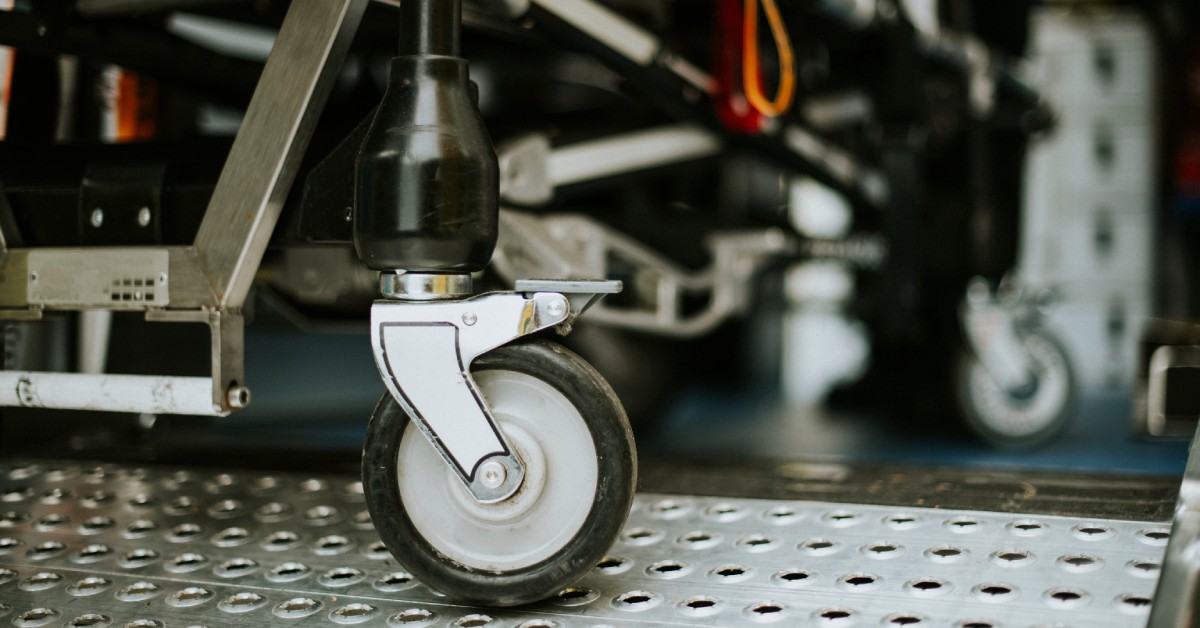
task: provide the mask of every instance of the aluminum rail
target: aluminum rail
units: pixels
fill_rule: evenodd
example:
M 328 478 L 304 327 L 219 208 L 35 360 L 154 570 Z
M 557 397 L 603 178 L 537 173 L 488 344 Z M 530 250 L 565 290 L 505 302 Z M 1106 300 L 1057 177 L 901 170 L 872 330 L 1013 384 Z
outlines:
M 1181 484 L 1169 542 L 1165 554 L 1161 576 L 1158 582 L 1148 628 L 1187 628 L 1200 625 L 1200 546 L 1200 426 L 1193 438 L 1189 451 L 1188 462 Z

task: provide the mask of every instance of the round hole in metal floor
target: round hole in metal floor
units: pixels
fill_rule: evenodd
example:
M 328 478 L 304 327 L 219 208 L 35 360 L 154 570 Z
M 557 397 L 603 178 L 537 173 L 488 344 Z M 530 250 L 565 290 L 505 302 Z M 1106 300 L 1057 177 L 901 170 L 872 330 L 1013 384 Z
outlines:
M 360 582 L 365 579 L 366 575 L 364 572 L 358 569 L 349 567 L 338 567 L 327 571 L 318 576 L 317 582 L 321 585 L 330 588 L 341 588 L 351 586 Z
M 493 623 L 494 619 L 488 615 L 480 614 L 471 614 L 458 619 L 453 625 L 458 628 L 481 628 L 489 625 Z
M 613 600 L 612 605 L 619 610 L 634 612 L 638 612 L 645 611 L 658 606 L 663 600 L 660 595 L 648 591 L 640 590 L 634 590 L 616 596 Z
M 218 604 L 218 609 L 224 612 L 232 614 L 239 614 L 251 612 L 265 605 L 267 601 L 265 597 L 257 593 L 246 591 L 233 594 L 221 600 Z
M 1104 565 L 1103 560 L 1093 555 L 1080 553 L 1061 556 L 1056 560 L 1056 565 L 1061 569 L 1070 573 L 1086 573 L 1098 570 Z
M 1129 561 L 1126 565 L 1126 571 L 1132 575 L 1139 578 L 1157 578 L 1161 570 L 1161 565 L 1157 560 L 1151 559 L 1137 559 Z
M 1061 609 L 1077 609 L 1090 603 L 1092 596 L 1085 591 L 1079 589 L 1063 587 L 1050 589 L 1044 592 L 1042 596 L 1043 601 L 1048 605 L 1054 608 Z
M 594 572 L 609 575 L 615 575 L 626 571 L 632 566 L 633 562 L 625 558 L 614 556 L 605 556 L 598 561 L 596 566 L 593 570 Z
M 1115 603 L 1118 609 L 1123 613 L 1133 615 L 1148 615 L 1152 602 L 1151 598 L 1143 595 L 1129 594 L 1123 594 L 1116 599 Z
M 876 575 L 863 573 L 854 573 L 844 575 L 838 578 L 836 584 L 839 589 L 856 593 L 876 590 L 883 586 L 883 579 Z
M 93 613 L 90 613 L 78 616 L 69 621 L 64 626 L 74 628 L 88 627 L 86 628 L 105 628 L 110 625 L 112 621 L 110 617 L 101 614 Z
M 123 602 L 142 602 L 156 597 L 161 591 L 161 587 L 155 583 L 143 581 L 139 581 L 129 585 L 117 591 L 115 595 L 116 599 Z
M 706 617 L 714 615 L 722 611 L 724 607 L 724 603 L 720 600 L 714 597 L 701 595 L 690 597 L 679 602 L 678 607 L 681 613 L 686 616 L 693 617 Z
M 228 527 L 214 534 L 211 540 L 212 544 L 218 547 L 226 548 L 239 546 L 249 542 L 251 539 L 251 534 L 247 529 L 240 527 Z
M 215 594 L 208 588 L 197 586 L 190 586 L 177 591 L 166 597 L 165 602 L 170 606 L 178 608 L 188 608 L 198 606 L 203 604 L 214 598 Z
M 312 569 L 308 566 L 302 563 L 296 562 L 285 562 L 270 569 L 266 574 L 266 578 L 273 582 L 293 582 L 304 578 L 312 573 Z
M 83 597 L 98 594 L 108 589 L 113 586 L 113 582 L 105 578 L 97 576 L 86 577 L 71 585 L 66 589 L 69 594 L 79 597 Z
M 1007 602 L 1017 598 L 1018 594 L 1018 590 L 1015 586 L 1004 583 L 984 583 L 978 585 L 972 589 L 972 595 L 978 600 L 991 603 L 998 603 Z
M 45 591 L 56 587 L 62 583 L 64 579 L 62 575 L 54 572 L 38 572 L 24 579 L 18 584 L 18 588 L 25 591 L 34 592 Z
M 869 558 L 875 560 L 891 560 L 901 557 L 905 552 L 905 548 L 898 543 L 886 541 L 878 541 L 860 547 L 860 553 Z
M 296 619 L 310 616 L 320 611 L 324 607 L 323 603 L 308 597 L 294 597 L 276 605 L 272 610 L 272 614 L 278 617 L 286 619 Z
M 904 588 L 907 593 L 916 597 L 925 598 L 937 597 L 945 594 L 952 590 L 953 586 L 947 581 L 932 577 L 925 577 L 912 580 L 905 583 Z
M 1027 566 L 1036 562 L 1036 557 L 1032 552 L 1021 549 L 1004 549 L 992 553 L 989 557 L 991 563 L 1006 568 L 1015 568 Z
M 772 623 L 781 621 L 787 618 L 791 613 L 791 609 L 785 604 L 771 600 L 769 601 L 757 602 L 746 607 L 743 611 L 743 615 L 758 623 Z
M 665 560 L 654 563 L 646 568 L 645 573 L 652 577 L 663 579 L 675 579 L 688 575 L 692 570 L 692 566 L 685 562 L 673 560 Z
M 557 606 L 568 607 L 582 606 L 590 603 L 599 598 L 599 592 L 593 589 L 581 586 L 572 586 L 564 589 L 551 598 L 551 602 Z
M 792 568 L 780 571 L 773 574 L 771 578 L 772 582 L 784 588 L 800 588 L 811 585 L 814 580 L 814 574 L 810 571 Z
M 743 582 L 753 577 L 754 571 L 751 567 L 739 564 L 727 564 L 715 568 L 707 572 L 710 578 L 725 584 L 729 584 Z
M 394 614 L 388 618 L 387 623 L 391 628 L 424 628 L 431 625 L 437 621 L 438 616 L 435 612 L 421 608 L 409 608 Z

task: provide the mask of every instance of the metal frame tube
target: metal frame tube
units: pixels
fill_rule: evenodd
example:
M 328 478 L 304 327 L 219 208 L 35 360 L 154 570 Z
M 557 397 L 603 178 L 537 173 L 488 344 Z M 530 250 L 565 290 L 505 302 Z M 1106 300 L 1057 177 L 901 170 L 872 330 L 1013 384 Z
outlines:
M 433 55 L 458 57 L 460 50 L 460 28 L 462 8 L 461 0 L 406 0 L 400 4 L 400 31 L 399 54 L 403 56 Z
M 176 377 L 121 375 L 103 375 L 64 373 L 0 371 L 0 406 L 60 409 L 102 409 L 110 411 L 160 414 L 213 415 L 212 392 L 212 380 L 204 377 Z
M 226 308 L 242 307 L 320 114 L 337 76 L 369 0 L 295 0 L 288 12 L 198 231 L 194 246 L 216 294 L 218 307 Z

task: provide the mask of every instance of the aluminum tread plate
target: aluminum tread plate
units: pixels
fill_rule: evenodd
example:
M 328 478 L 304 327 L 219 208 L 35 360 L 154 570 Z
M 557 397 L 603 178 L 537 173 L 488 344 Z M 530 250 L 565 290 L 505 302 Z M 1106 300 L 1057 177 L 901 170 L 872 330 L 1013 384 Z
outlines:
M 1169 531 L 1167 524 L 915 508 L 640 494 L 621 538 L 588 577 L 553 600 L 517 609 L 479 609 L 453 605 L 412 579 L 381 546 L 366 515 L 360 484 L 350 476 L 242 473 L 40 462 L 0 465 L 0 625 L 122 627 L 287 625 L 304 626 L 486 626 L 527 628 L 678 625 L 931 626 L 970 628 L 1025 626 L 1119 627 L 1144 625 Z

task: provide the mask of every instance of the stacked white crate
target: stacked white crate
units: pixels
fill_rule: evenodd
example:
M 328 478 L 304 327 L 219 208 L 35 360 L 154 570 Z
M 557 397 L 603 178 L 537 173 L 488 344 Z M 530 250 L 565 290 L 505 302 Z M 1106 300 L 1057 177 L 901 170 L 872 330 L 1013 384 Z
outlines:
M 1138 338 L 1144 320 L 1151 314 L 1156 162 L 1156 56 L 1151 30 L 1143 17 L 1129 10 L 1081 11 L 1047 6 L 1034 12 L 1030 57 L 1032 79 L 1059 115 L 1055 131 L 1032 146 L 1026 168 L 1019 277 L 1024 285 L 1035 290 L 1049 288 L 1059 297 L 1047 316 L 1046 325 L 1064 342 L 1082 389 L 1132 389 Z

